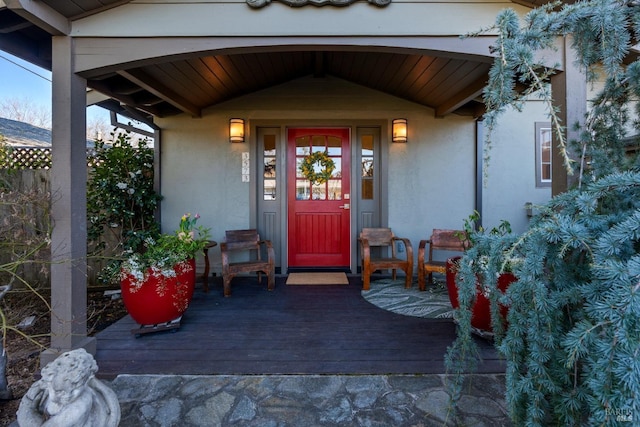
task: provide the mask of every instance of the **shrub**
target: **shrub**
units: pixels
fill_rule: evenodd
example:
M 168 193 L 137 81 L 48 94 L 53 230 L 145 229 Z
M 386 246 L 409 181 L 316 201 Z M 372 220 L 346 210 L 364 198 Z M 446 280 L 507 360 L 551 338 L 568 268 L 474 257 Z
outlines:
M 155 219 L 156 211 L 161 197 L 154 189 L 154 149 L 149 147 L 146 140 L 139 140 L 137 147 L 133 145 L 129 133 L 119 132 L 114 138 L 112 143 L 108 144 L 101 140 L 96 141 L 94 168 L 90 171 L 87 195 L 88 237 L 93 249 L 94 258 L 107 246 L 108 241 L 116 241 L 109 253 L 115 254 L 140 251 L 148 238 L 156 239 L 159 234 L 159 225 Z M 120 259 L 113 259 L 103 271 L 100 277 L 105 282 L 110 282 L 116 279 L 119 271 Z
M 500 14 L 494 28 L 500 33 L 493 51 L 497 53 L 485 94 L 488 109 L 489 128 L 497 124 L 501 112 L 508 106 L 517 106 L 535 92 L 549 103 L 552 122 L 570 172 L 580 172 L 576 188 L 555 197 L 532 221 L 528 230 L 521 236 L 489 236 L 479 233 L 472 236 L 476 243 L 463 257 L 458 281 L 461 309 L 458 314 L 458 338 L 448 351 L 447 366 L 452 373 L 462 374 L 475 364 L 477 351 L 471 336 L 469 308 L 475 293 L 475 272 L 472 267 L 486 256 L 486 277 L 494 276 L 509 258 L 518 281 L 510 286 L 504 299 L 492 298 L 492 313 L 498 313 L 498 302 L 510 304 L 507 329 L 499 329 L 499 315 L 492 319 L 497 328 L 496 346 L 507 362 L 507 400 L 511 417 L 516 425 L 628 425 L 640 416 L 640 178 L 636 158 L 625 151 L 640 127 L 632 118 L 633 101 L 640 92 L 640 61 L 625 64 L 633 40 L 637 40 L 640 20 L 640 7 L 632 1 L 594 0 L 559 6 L 558 2 L 534 10 L 526 17 L 523 28 L 515 12 L 507 10 Z M 560 123 L 549 89 L 548 79 L 553 71 L 536 62 L 536 51 L 551 47 L 556 37 L 569 36 L 589 80 L 599 77 L 604 80 L 603 89 L 593 100 L 583 124 L 574 124 L 581 130 L 579 139 L 565 144 L 564 124 Z M 461 379 L 459 374 L 451 387 L 454 408 L 461 395 Z M 571 158 L 565 148 L 571 146 L 580 159 Z M 519 84 L 527 87 L 523 93 L 514 90 Z

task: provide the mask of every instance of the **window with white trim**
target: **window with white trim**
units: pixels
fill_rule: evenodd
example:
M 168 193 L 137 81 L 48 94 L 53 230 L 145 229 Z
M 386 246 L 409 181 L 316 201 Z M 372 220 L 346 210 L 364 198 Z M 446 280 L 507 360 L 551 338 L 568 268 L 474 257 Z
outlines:
M 536 163 L 536 187 L 550 187 L 552 182 L 552 133 L 551 124 L 547 122 L 536 122 L 535 127 L 536 141 L 535 145 L 536 153 L 535 159 Z

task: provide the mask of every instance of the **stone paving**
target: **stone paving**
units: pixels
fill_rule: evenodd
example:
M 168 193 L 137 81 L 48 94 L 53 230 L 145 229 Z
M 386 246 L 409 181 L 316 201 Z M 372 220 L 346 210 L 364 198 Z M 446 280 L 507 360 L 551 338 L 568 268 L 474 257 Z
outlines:
M 297 426 L 365 426 L 369 427 L 410 426 L 510 426 L 504 400 L 504 375 L 468 375 L 464 394 L 460 402 L 461 418 L 455 423 L 450 413 L 448 395 L 446 391 L 447 375 L 264 375 L 242 376 L 191 376 L 121 375 L 108 383 L 118 396 L 122 411 L 121 426 L 249 426 L 272 427 Z

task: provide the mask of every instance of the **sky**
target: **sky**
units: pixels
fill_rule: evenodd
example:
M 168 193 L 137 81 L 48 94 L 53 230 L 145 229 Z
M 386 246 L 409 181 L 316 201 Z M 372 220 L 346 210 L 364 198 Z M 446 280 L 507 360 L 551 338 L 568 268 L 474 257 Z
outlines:
M 45 107 L 50 111 L 51 99 L 51 72 L 21 60 L 3 51 L 0 51 L 0 100 L 7 99 L 18 99 L 22 100 L 26 99 L 39 107 Z M 109 112 L 102 108 L 95 106 L 87 108 L 87 120 L 89 121 L 94 117 L 102 119 L 103 116 L 106 124 L 110 123 Z

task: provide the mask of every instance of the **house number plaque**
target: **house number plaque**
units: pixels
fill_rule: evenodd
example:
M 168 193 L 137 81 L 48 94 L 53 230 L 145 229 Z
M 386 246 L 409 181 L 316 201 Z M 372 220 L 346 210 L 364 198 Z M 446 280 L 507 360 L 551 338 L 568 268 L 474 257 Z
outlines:
M 250 159 L 249 152 L 243 152 L 242 155 L 242 182 L 250 182 Z

